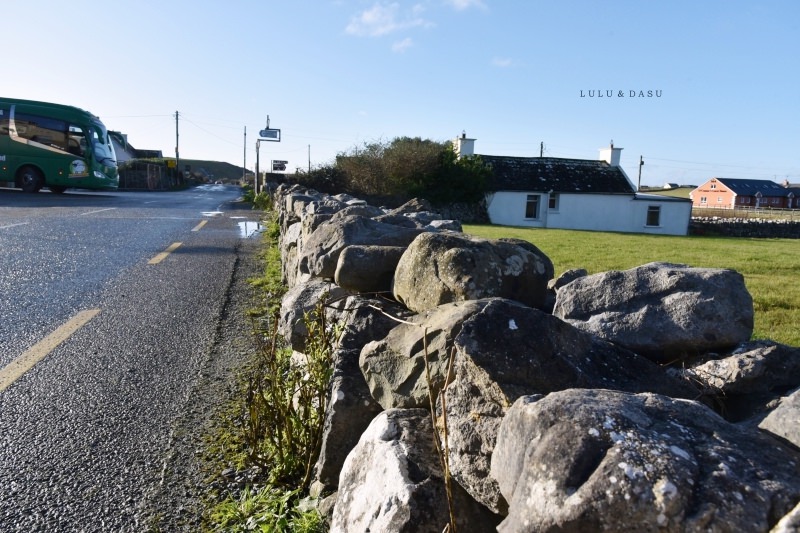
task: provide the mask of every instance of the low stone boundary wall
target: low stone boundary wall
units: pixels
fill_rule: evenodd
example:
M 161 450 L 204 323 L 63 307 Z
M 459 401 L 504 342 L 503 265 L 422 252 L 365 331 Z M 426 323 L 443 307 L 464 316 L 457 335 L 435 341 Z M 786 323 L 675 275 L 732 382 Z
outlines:
M 800 348 L 751 340 L 755 307 L 741 275 L 735 271 L 653 262 L 628 270 L 596 273 L 574 270 L 555 278 L 555 265 L 536 245 L 517 239 L 483 239 L 462 233 L 461 224 L 417 199 L 391 211 L 343 194 L 332 196 L 297 186 L 276 188 L 274 202 L 279 219 L 282 272 L 289 289 L 282 299 L 278 329 L 300 365 L 310 334 L 303 318 L 323 302 L 327 324 L 339 324 L 342 334 L 332 354 L 332 372 L 324 408 L 324 428 L 309 494 L 333 532 L 443 531 L 451 509 L 459 532 L 596 531 L 788 531 L 800 518 Z
M 713 235 L 755 238 L 800 238 L 800 221 L 791 221 L 756 219 L 733 219 L 710 217 L 692 218 L 689 229 L 690 235 Z

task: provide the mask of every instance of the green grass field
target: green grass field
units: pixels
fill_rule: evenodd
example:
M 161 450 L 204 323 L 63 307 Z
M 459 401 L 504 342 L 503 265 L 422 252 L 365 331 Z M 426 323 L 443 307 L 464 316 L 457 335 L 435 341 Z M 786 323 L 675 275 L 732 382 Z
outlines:
M 544 252 L 553 262 L 557 276 L 568 269 L 584 268 L 591 273 L 627 269 L 654 261 L 678 263 L 696 267 L 728 268 L 741 273 L 754 302 L 755 318 L 754 339 L 768 339 L 794 346 L 800 346 L 800 241 L 793 239 L 757 239 L 689 236 L 683 237 L 543 229 L 482 225 L 464 225 L 463 232 L 486 238 L 518 238 L 531 242 Z

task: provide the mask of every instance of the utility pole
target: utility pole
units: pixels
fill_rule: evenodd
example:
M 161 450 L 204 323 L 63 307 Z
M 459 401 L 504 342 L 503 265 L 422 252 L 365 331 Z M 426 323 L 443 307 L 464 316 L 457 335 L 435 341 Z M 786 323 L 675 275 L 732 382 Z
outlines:
M 260 173 L 260 144 L 261 140 L 257 138 L 256 143 L 256 158 L 255 171 L 254 190 L 254 194 L 258 195 L 258 188 Z
M 176 170 L 178 173 L 178 184 L 181 184 L 183 180 L 181 179 L 182 175 L 180 171 L 179 148 L 179 113 L 176 109 L 175 115 L 176 133 L 176 144 L 175 148 L 176 166 Z
M 244 147 L 243 168 L 243 174 L 242 183 L 246 185 L 246 139 L 247 135 L 246 132 L 246 126 L 244 126 Z
M 641 190 L 641 180 L 642 166 L 644 165 L 643 158 L 640 154 L 639 170 L 638 173 L 638 179 L 637 192 Z
M 543 141 L 541 142 L 540 143 L 540 158 L 543 157 L 543 153 L 544 145 Z
M 310 143 L 308 146 L 308 171 L 310 174 L 311 170 L 311 166 L 310 151 Z

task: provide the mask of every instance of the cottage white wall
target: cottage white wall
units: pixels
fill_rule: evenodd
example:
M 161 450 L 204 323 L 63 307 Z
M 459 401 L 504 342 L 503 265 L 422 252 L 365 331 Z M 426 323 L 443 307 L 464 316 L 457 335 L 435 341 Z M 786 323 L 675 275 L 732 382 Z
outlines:
M 627 232 L 680 235 L 687 234 L 691 211 L 691 203 L 685 202 L 634 199 L 633 195 L 577 194 L 559 193 L 557 209 L 548 209 L 548 194 L 541 192 L 539 219 L 525 219 L 527 196 L 536 192 L 513 192 L 501 191 L 487 195 L 487 209 L 490 220 L 494 224 L 515 226 L 583 230 Z M 661 205 L 660 225 L 656 227 L 646 226 L 647 212 L 650 205 Z

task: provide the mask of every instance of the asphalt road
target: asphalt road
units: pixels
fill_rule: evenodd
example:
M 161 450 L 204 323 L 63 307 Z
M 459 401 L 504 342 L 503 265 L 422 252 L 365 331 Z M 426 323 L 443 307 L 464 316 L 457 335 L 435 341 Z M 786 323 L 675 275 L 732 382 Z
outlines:
M 185 410 L 215 343 L 243 243 L 253 242 L 258 229 L 258 214 L 238 202 L 239 188 L 217 185 L 176 192 L 152 193 L 120 192 L 51 194 L 44 192 L 32 195 L 0 188 L 0 531 L 145 531 L 147 526 L 144 509 L 162 484 L 176 421 Z

